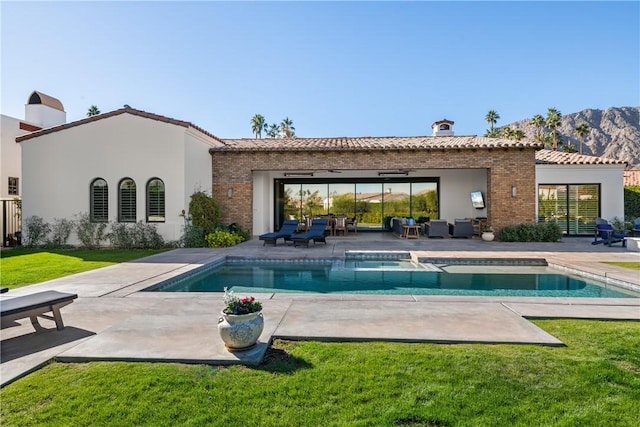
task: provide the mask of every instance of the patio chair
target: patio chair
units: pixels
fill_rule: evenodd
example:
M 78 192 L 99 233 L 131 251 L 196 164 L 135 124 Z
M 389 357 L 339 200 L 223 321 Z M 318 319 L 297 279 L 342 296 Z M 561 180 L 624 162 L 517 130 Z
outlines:
M 291 238 L 294 244 L 294 246 L 298 246 L 298 244 L 304 244 L 308 247 L 310 241 L 317 242 L 322 242 L 326 244 L 326 239 L 325 235 L 328 222 L 328 219 L 314 219 L 312 222 L 308 232 L 300 234 L 292 235 Z
M 622 247 L 626 247 L 626 237 L 627 237 L 625 233 L 617 233 L 611 224 L 597 224 L 594 239 L 593 245 L 601 243 L 605 244 L 610 247 L 615 243 L 622 243 Z
M 298 228 L 298 220 L 285 220 L 280 230 L 276 232 L 263 234 L 259 236 L 259 240 L 264 240 L 263 245 L 270 244 L 276 245 L 279 238 L 283 238 L 285 241 L 290 240 L 291 235 L 295 233 Z
M 445 220 L 433 220 L 425 224 L 425 235 L 430 238 L 436 237 L 443 238 L 448 235 L 448 222 Z
M 10 321 L 29 317 L 33 326 L 36 331 L 40 331 L 44 329 L 38 322 L 38 317 L 42 317 L 50 320 L 54 320 L 58 331 L 64 329 L 64 325 L 60 311 L 60 308 L 72 303 L 77 297 L 77 294 L 73 294 L 49 290 L 12 298 L 0 300 L 0 312 L 2 321 Z M 53 315 L 44 315 L 49 312 Z
M 334 230 L 334 235 L 338 235 L 339 232 L 342 232 L 343 235 L 346 235 L 348 233 L 347 224 L 347 220 L 346 216 L 338 216 L 334 218 L 334 222 L 335 220 L 333 232 Z
M 358 220 L 357 222 L 357 217 L 353 217 L 353 219 L 347 219 L 347 230 L 349 231 L 353 231 L 356 235 L 357 233 L 357 226 Z
M 457 238 L 461 237 L 466 238 L 472 237 L 474 233 L 474 229 L 471 220 L 456 219 L 453 224 L 448 224 L 449 229 L 449 233 L 453 238 Z

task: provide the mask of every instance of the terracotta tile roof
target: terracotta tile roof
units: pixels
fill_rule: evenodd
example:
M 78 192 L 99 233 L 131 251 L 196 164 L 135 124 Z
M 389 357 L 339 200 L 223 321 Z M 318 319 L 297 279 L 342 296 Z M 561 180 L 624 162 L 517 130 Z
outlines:
M 490 138 L 475 136 L 415 136 L 413 137 L 338 137 L 316 138 L 297 138 L 287 139 L 273 138 L 257 139 L 253 138 L 237 139 L 223 139 L 224 146 L 212 148 L 211 151 L 359 151 L 398 149 L 400 150 L 459 149 L 517 148 L 541 148 L 540 144 L 529 141 L 515 141 L 506 139 Z
M 536 164 L 557 164 L 568 165 L 591 164 L 626 164 L 626 162 L 620 160 L 594 156 L 587 155 L 583 155 L 576 153 L 568 153 L 544 149 L 536 152 Z
M 221 143 L 224 143 L 221 139 L 201 128 L 189 122 L 179 120 L 135 109 L 128 107 L 123 108 L 106 113 L 93 116 L 73 122 L 67 123 L 38 131 L 22 136 L 16 138 L 16 142 L 21 142 L 33 138 L 71 128 L 115 116 L 125 113 L 154 120 L 172 124 L 188 128 L 192 128 L 212 138 Z
M 640 186 L 640 169 L 629 169 L 624 171 L 624 186 Z

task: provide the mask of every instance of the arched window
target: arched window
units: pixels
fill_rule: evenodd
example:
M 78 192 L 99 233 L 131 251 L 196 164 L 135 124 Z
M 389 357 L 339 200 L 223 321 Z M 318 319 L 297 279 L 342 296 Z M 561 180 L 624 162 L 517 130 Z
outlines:
M 441 124 L 440 126 L 440 130 L 450 130 L 450 126 L 447 124 Z
M 101 178 L 95 178 L 90 185 L 90 218 L 91 222 L 104 223 L 108 222 L 108 186 L 106 181 Z
M 136 182 L 129 178 L 125 178 L 120 181 L 118 195 L 119 200 L 118 220 L 120 222 L 136 222 Z
M 146 215 L 147 213 L 147 222 L 165 222 L 165 186 L 162 180 L 158 178 L 153 178 L 148 181 L 146 191 L 147 207 Z

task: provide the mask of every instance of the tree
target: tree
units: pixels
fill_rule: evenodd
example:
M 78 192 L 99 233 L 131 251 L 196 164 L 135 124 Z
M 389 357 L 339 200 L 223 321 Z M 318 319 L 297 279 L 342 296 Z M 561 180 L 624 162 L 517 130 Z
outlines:
M 500 134 L 499 132 L 500 137 L 508 139 L 512 139 L 512 134 L 513 136 L 514 130 L 510 127 L 508 126 L 501 129 L 500 130 Z
M 523 130 L 519 129 L 515 129 L 511 135 L 511 139 L 518 141 L 522 140 L 525 136 L 525 134 Z
M 500 118 L 500 115 L 494 110 L 490 110 L 487 114 L 485 118 L 485 121 L 491 125 L 490 132 L 490 133 L 494 134 L 494 126 Z
M 267 130 L 267 125 L 263 116 L 259 114 L 255 114 L 251 120 L 251 123 L 252 133 L 254 133 L 256 138 L 261 138 L 262 132 Z
M 538 142 L 543 142 L 544 138 L 542 134 L 543 134 L 544 120 L 543 116 L 539 114 L 537 114 L 531 119 L 531 123 L 536 129 L 535 136 L 535 140 Z
M 583 155 L 583 143 L 590 130 L 589 126 L 585 123 L 583 122 L 575 128 L 574 133 L 576 135 L 580 138 L 580 146 L 579 153 Z
M 291 138 L 295 137 L 295 127 L 293 127 L 293 121 L 287 117 L 280 123 L 280 128 L 285 138 Z
M 552 147 L 553 151 L 557 151 L 559 143 L 559 134 L 556 130 L 560 125 L 562 116 L 559 110 L 555 108 L 549 108 L 547 113 L 547 117 L 545 123 L 546 127 L 550 129 L 551 133 L 553 146 Z
M 96 105 L 91 105 L 88 109 L 87 116 L 89 117 L 101 114 L 100 110 L 99 109 Z
M 280 128 L 276 123 L 274 123 L 268 126 L 268 130 L 266 132 L 267 136 L 271 137 L 272 138 L 277 138 L 279 134 Z

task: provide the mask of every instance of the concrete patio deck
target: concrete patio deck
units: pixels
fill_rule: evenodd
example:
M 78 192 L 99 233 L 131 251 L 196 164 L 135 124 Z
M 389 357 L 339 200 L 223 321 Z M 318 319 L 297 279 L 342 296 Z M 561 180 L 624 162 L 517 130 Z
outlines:
M 51 289 L 78 294 L 79 298 L 61 311 L 67 328 L 56 331 L 53 322 L 41 321 L 50 330 L 35 333 L 28 319 L 3 325 L 0 352 L 0 386 L 6 385 L 36 369 L 54 358 L 61 361 L 122 360 L 222 364 L 259 364 L 272 338 L 354 341 L 375 340 L 450 343 L 508 343 L 550 345 L 563 345 L 559 340 L 529 322 L 526 318 L 567 318 L 640 320 L 640 298 L 546 298 L 506 297 L 335 295 L 270 293 L 254 295 L 264 303 L 265 328 L 258 346 L 246 352 L 229 353 L 217 334 L 217 322 L 223 302 L 221 293 L 148 293 L 139 291 L 154 284 L 228 256 L 277 259 L 343 258 L 345 251 L 410 251 L 413 257 L 430 258 L 544 258 L 553 266 L 615 283 L 623 283 L 640 288 L 639 272 L 608 265 L 604 261 L 640 261 L 640 254 L 620 247 L 593 246 L 589 238 L 567 238 L 558 243 L 522 243 L 486 242 L 476 239 L 407 240 L 380 233 L 359 233 L 341 237 L 328 237 L 327 243 L 298 248 L 283 245 L 265 246 L 256 239 L 228 249 L 178 249 L 141 259 L 13 290 L 1 297 L 6 298 Z

